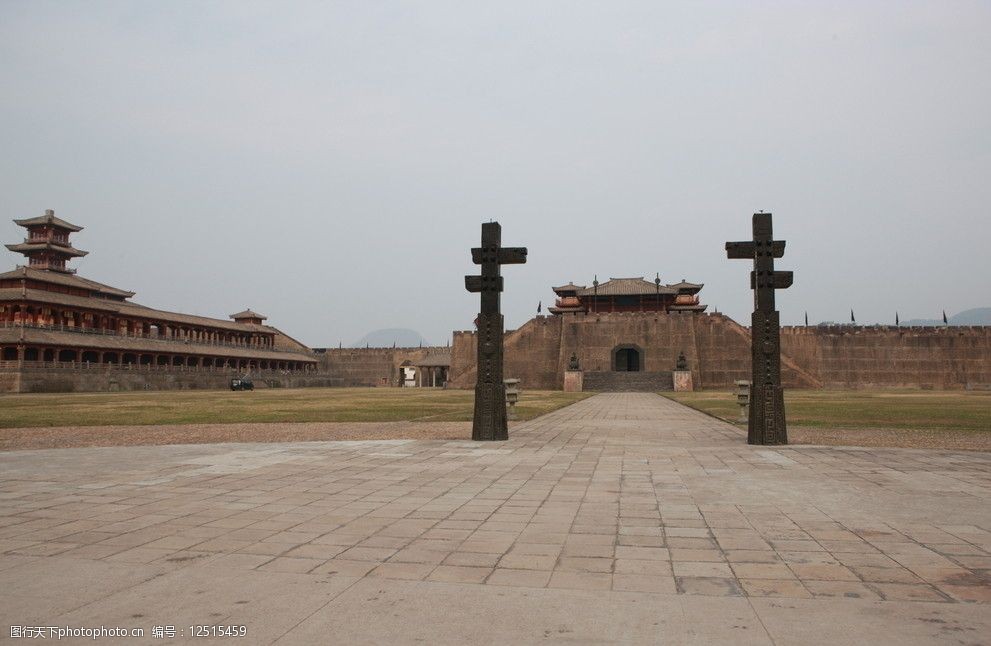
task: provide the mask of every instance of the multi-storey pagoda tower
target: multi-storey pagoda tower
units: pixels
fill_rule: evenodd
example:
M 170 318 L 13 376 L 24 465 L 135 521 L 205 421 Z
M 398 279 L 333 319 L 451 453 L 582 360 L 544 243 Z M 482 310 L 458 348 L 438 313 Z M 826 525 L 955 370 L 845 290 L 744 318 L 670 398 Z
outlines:
M 54 210 L 49 209 L 41 216 L 13 221 L 18 225 L 24 227 L 29 231 L 23 243 L 5 245 L 9 250 L 20 253 L 28 258 L 28 266 L 34 269 L 45 269 L 74 275 L 76 270 L 66 267 L 66 262 L 72 258 L 85 256 L 88 252 L 74 248 L 69 240 L 70 233 L 80 232 L 83 228 L 70 223 L 55 216 Z

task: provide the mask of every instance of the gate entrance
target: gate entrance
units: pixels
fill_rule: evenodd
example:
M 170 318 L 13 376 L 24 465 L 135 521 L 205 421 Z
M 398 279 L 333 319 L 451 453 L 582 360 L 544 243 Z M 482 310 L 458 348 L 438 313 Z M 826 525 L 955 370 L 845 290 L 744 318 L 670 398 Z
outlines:
M 619 346 L 613 350 L 613 371 L 620 372 L 638 372 L 642 370 L 642 351 L 638 347 L 630 345 Z

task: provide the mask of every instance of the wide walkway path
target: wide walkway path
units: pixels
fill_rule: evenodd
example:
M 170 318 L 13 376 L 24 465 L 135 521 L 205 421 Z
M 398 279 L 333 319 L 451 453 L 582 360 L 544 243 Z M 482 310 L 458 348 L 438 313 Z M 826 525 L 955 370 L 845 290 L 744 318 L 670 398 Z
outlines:
M 750 448 L 740 430 L 655 395 L 605 393 L 517 427 L 507 443 L 407 441 L 199 445 L 0 452 L 0 641 L 13 641 L 8 625 L 143 628 L 145 639 L 107 639 L 120 643 L 202 643 L 190 635 L 190 626 L 245 625 L 248 636 L 229 641 L 246 644 L 474 643 L 867 644 L 991 644 L 991 453 L 824 447 Z M 175 626 L 176 638 L 153 639 L 154 626 Z

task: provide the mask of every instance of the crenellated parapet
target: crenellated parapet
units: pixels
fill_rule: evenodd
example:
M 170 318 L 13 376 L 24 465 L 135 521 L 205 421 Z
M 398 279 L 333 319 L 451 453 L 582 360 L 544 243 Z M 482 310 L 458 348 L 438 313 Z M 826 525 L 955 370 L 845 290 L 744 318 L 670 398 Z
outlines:
M 872 334 L 876 335 L 895 334 L 909 334 L 935 336 L 982 334 L 991 336 L 991 326 L 978 326 L 974 325 L 958 326 L 900 326 L 878 325 L 856 325 L 834 324 L 836 325 L 794 326 L 782 326 L 781 332 L 796 335 L 810 335 L 814 336 L 831 335 Z

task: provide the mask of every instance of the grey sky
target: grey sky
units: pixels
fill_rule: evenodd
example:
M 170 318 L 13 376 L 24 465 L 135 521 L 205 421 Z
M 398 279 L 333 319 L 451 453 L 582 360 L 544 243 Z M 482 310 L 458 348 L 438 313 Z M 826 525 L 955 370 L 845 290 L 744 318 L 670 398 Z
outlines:
M 746 262 L 725 260 L 723 242 L 748 237 L 752 211 L 773 211 L 776 234 L 789 242 L 781 268 L 796 270 L 795 285 L 777 300 L 785 322 L 847 320 L 851 306 L 862 322 L 925 317 L 991 304 L 991 223 L 991 4 L 984 2 L 879 3 L 441 2 L 392 3 L 16 2 L 0 1 L 0 233 L 5 243 L 22 236 L 10 218 L 40 215 L 46 207 L 87 228 L 75 238 L 92 255 L 74 263 L 81 275 L 137 291 L 136 303 L 220 317 L 249 306 L 270 316 L 270 322 L 313 346 L 345 344 L 378 327 L 409 327 L 442 344 L 452 329 L 470 329 L 478 301 L 462 286 L 482 220 L 499 219 L 506 243 L 530 247 L 529 263 L 506 269 L 506 326 L 516 327 L 553 298 L 550 285 L 638 275 L 705 282 L 703 300 L 745 323 L 751 306 Z M 3 250 L 3 270 L 21 259 Z

